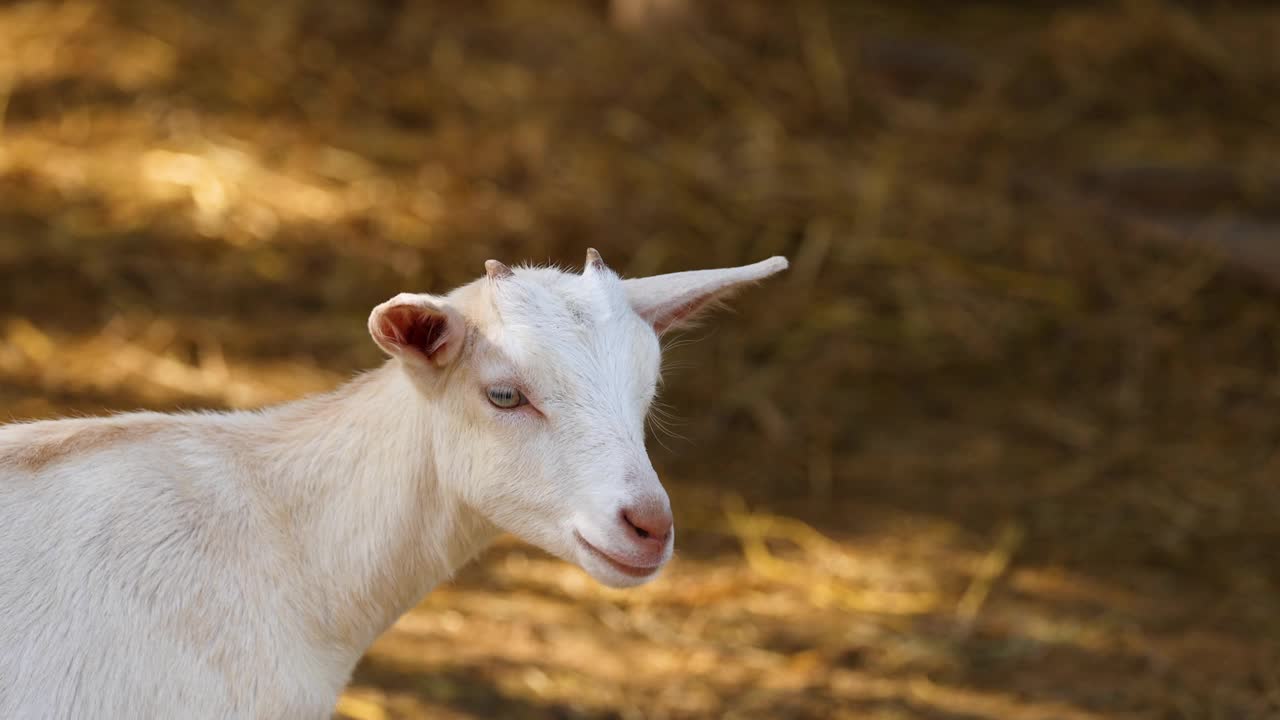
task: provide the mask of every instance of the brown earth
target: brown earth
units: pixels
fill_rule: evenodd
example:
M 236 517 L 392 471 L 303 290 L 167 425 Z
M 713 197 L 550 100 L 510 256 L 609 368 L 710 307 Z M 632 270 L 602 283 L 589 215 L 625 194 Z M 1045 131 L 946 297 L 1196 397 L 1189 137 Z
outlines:
M 380 357 L 363 329 L 368 308 L 402 289 L 441 291 L 478 275 L 486 258 L 577 264 L 589 244 L 627 275 L 790 256 L 794 267 L 673 348 L 664 401 L 676 418 L 653 438 L 654 457 L 678 505 L 679 558 L 659 582 L 632 592 L 603 591 L 577 570 L 506 540 L 388 632 L 361 664 L 338 711 L 347 718 L 472 717 L 1058 719 L 1280 717 L 1280 259 L 1280 11 L 1266 3 L 890 3 L 696 0 L 650 24 L 589 1 L 101 2 L 0 4 L 0 414 L 11 419 L 138 408 L 249 407 L 327 388 Z

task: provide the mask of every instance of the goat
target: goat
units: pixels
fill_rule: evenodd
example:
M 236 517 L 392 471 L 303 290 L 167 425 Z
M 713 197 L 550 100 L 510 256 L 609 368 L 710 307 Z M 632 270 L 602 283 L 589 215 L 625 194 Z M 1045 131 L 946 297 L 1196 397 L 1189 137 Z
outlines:
M 652 579 L 673 554 L 674 532 L 670 503 L 645 450 L 644 421 L 659 379 L 660 337 L 736 289 L 786 268 L 781 256 L 743 267 L 621 279 L 590 249 L 582 274 L 486 262 L 486 275 L 445 295 L 401 294 L 372 309 L 368 330 L 389 361 L 332 392 L 253 412 L 178 414 L 136 413 L 105 418 L 40 421 L 0 427 L 0 718 L 328 718 L 358 659 L 379 634 L 504 531 L 571 562 L 607 586 L 633 586 Z

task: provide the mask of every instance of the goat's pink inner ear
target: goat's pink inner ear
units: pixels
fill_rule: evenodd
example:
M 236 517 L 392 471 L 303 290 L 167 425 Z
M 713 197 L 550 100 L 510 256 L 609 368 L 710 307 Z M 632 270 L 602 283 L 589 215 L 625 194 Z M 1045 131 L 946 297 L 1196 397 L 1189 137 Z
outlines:
M 418 353 L 428 359 L 440 363 L 446 362 L 452 355 L 457 339 L 451 329 L 449 315 L 445 312 L 415 305 L 396 305 L 384 309 L 380 314 L 376 327 L 383 341 L 399 349 Z
M 711 298 L 700 298 L 687 302 L 660 308 L 649 314 L 646 318 L 653 326 L 655 331 L 660 335 L 672 328 L 680 325 L 683 321 L 696 315 L 709 304 Z

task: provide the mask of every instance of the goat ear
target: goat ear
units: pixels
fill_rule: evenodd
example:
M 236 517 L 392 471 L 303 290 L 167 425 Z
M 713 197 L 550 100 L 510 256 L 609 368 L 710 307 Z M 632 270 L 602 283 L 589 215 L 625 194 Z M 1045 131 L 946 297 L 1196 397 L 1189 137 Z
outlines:
M 788 267 L 788 262 L 784 257 L 776 256 L 757 263 L 740 267 L 682 272 L 623 281 L 631 306 L 640 316 L 649 322 L 660 335 L 691 321 L 702 311 L 746 285 L 759 281 Z
M 369 330 L 375 342 L 388 354 L 409 362 L 429 363 L 441 368 L 453 361 L 460 352 L 465 338 L 466 326 L 463 316 L 446 301 L 429 295 L 403 293 L 373 309 L 369 321 Z

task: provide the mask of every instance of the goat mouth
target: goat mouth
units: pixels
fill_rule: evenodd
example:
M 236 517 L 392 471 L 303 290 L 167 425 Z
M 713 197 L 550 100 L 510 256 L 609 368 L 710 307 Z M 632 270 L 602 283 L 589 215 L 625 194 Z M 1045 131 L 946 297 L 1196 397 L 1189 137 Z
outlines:
M 643 578 L 653 574 L 661 567 L 661 563 L 650 566 L 642 566 L 632 565 L 618 560 L 609 554 L 590 543 L 579 533 L 575 530 L 574 534 L 579 543 L 593 555 L 609 564 L 612 568 L 625 575 L 636 578 Z

